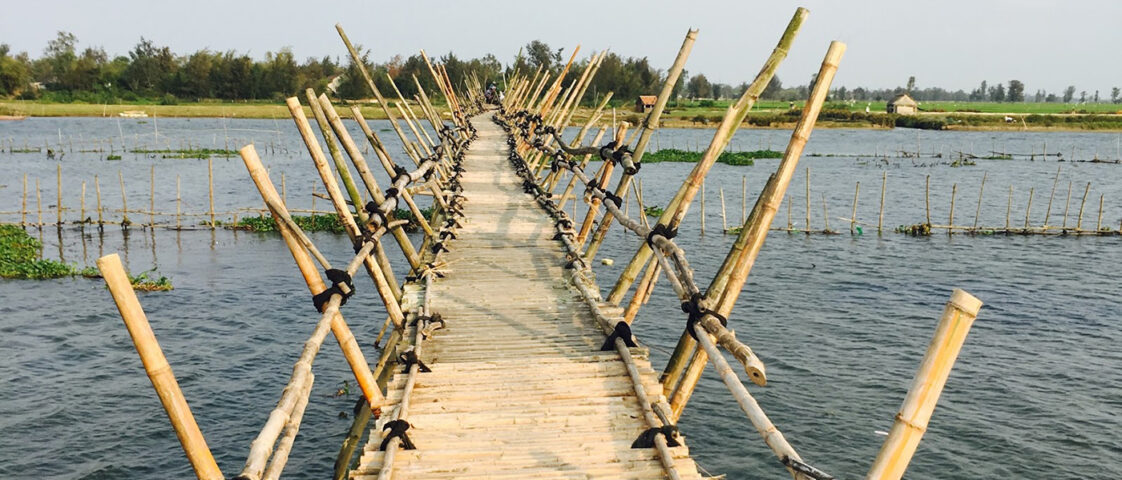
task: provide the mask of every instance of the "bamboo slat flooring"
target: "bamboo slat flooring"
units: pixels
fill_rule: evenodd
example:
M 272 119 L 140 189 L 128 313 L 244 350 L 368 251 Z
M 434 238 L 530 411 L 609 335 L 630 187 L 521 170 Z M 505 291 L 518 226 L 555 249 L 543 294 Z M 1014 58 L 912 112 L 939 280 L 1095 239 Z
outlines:
M 523 189 L 508 160 L 505 133 L 485 115 L 473 119 L 480 135 L 466 155 L 462 180 L 466 200 L 464 225 L 441 258 L 447 265 L 444 278 L 437 279 L 430 294 L 432 310 L 442 315 L 447 325 L 423 343 L 421 359 L 433 372 L 418 374 L 409 402 L 408 435 L 418 448 L 395 452 L 391 478 L 460 479 L 647 479 L 668 478 L 654 448 L 633 449 L 630 444 L 648 428 L 623 363 L 615 351 L 599 351 L 605 337 L 578 291 L 566 282 L 564 251 L 552 221 Z M 382 472 L 384 452 L 379 451 L 385 421 L 393 420 L 406 386 L 407 373 L 399 366 L 387 389 L 387 405 L 375 425 L 352 479 L 374 479 Z M 661 387 L 643 349 L 632 349 L 649 399 L 665 402 Z M 702 479 L 684 444 L 673 448 L 674 462 L 682 479 Z M 621 309 L 603 304 L 604 313 L 620 315 Z

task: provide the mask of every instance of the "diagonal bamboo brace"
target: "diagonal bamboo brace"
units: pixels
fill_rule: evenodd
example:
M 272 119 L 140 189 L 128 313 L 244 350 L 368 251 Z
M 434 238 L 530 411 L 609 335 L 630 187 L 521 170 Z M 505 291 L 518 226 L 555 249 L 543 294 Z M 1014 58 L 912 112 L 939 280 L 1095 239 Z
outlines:
M 982 304 L 979 299 L 960 289 L 954 289 L 950 299 L 946 305 L 933 337 L 893 426 L 879 452 L 866 478 L 870 480 L 897 480 L 902 477 L 924 433 L 949 374 Z
M 148 375 L 198 479 L 203 480 L 221 480 L 225 478 L 217 465 L 191 412 L 189 406 L 159 345 L 118 255 L 112 254 L 98 258 L 97 264 L 112 295 Z

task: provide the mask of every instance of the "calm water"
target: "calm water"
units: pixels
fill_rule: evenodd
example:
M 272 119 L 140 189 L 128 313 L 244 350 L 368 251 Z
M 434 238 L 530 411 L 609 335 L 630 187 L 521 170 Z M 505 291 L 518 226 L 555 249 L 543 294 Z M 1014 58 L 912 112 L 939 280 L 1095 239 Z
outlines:
M 1085 186 L 1091 181 L 1083 227 L 1097 222 L 1099 194 L 1103 196 L 1103 224 L 1116 228 L 1122 219 L 1122 165 L 1017 160 L 950 169 L 939 159 L 868 161 L 868 155 L 887 150 L 933 151 L 1015 152 L 1076 150 L 1076 158 L 1114 158 L 1118 134 L 821 130 L 813 134 L 807 153 L 860 154 L 866 157 L 806 157 L 800 167 L 810 167 L 812 228 L 822 229 L 824 197 L 836 236 L 771 233 L 730 322 L 768 365 L 769 387 L 750 389 L 805 460 L 842 478 L 862 477 L 884 438 L 874 431 L 888 430 L 952 287 L 964 288 L 985 301 L 910 470 L 908 478 L 1118 478 L 1122 473 L 1122 358 L 1117 313 L 1122 307 L 1115 276 L 1122 254 L 1120 237 L 1071 238 L 940 235 L 917 239 L 866 227 L 860 236 L 847 233 L 856 181 L 861 183 L 857 217 L 864 224 L 876 224 L 882 172 L 887 172 L 885 225 L 922 223 L 924 179 L 931 175 L 931 215 L 938 224 L 948 217 L 952 184 L 957 186 L 956 224 L 973 223 L 983 171 L 987 173 L 979 224 L 1003 226 L 1011 186 L 1013 224 L 1023 224 L 1029 188 L 1036 189 L 1029 221 L 1041 224 L 1058 165 L 1062 166 L 1049 223 L 1062 223 L 1069 181 L 1073 184 L 1067 222 L 1074 225 Z M 173 279 L 175 291 L 141 295 L 141 300 L 220 466 L 231 476 L 240 469 L 250 442 L 271 410 L 317 317 L 282 242 L 272 235 L 205 231 L 62 229 L 43 229 L 44 256 L 89 266 L 100 254 L 120 252 L 133 272 L 155 268 Z M 97 280 L 63 279 L 37 282 L 0 281 L 0 478 L 187 478 L 191 474 L 106 289 Z M 31 119 L 0 125 L 0 142 L 35 145 L 75 142 L 62 159 L 65 207 L 78 205 L 80 184 L 98 174 L 108 208 L 119 208 L 118 170 L 124 178 L 130 202 L 147 208 L 150 165 L 157 166 L 157 209 L 174 210 L 174 176 L 181 175 L 185 201 L 195 213 L 206 209 L 206 161 L 162 159 L 127 153 L 121 161 L 104 161 L 106 153 L 78 152 L 92 138 L 129 145 L 225 147 L 255 141 L 275 179 L 285 171 L 290 206 L 308 209 L 315 177 L 289 123 L 277 120 L 163 119 L 148 123 L 111 119 Z M 785 474 L 723 386 L 708 373 L 680 424 L 703 468 L 735 478 L 777 478 Z M 316 385 L 287 473 L 289 478 L 328 477 L 355 398 L 331 396 L 349 374 L 334 341 L 327 341 L 315 365 Z M 729 223 L 740 222 L 741 180 L 746 177 L 749 203 L 778 162 L 766 159 L 749 168 L 716 165 L 707 185 L 706 234 L 700 233 L 696 204 L 679 238 L 704 286 L 734 239 L 720 234 L 719 190 L 724 190 Z M 18 211 L 23 172 L 41 180 L 46 218 L 53 219 L 56 162 L 36 154 L 0 154 L 0 212 Z M 636 323 L 635 332 L 651 347 L 654 367 L 662 367 L 684 323 L 664 281 Z M 260 204 L 238 158 L 215 160 L 217 209 Z M 370 345 L 384 316 L 371 289 L 362 285 L 344 311 L 370 358 L 377 354 Z M 647 204 L 664 204 L 691 165 L 657 163 L 641 172 Z M 638 243 L 617 232 L 602 250 L 616 265 L 595 267 L 603 285 L 610 285 Z M 782 148 L 788 132 L 751 129 L 738 134 L 733 149 Z M 805 173 L 801 168 L 790 187 L 793 224 L 806 223 Z M 664 147 L 703 143 L 708 131 L 666 130 L 657 141 Z M 352 251 L 343 237 L 316 233 L 312 238 L 335 263 Z M 400 147 L 383 123 L 376 128 L 395 153 Z M 786 205 L 775 223 L 786 224 Z

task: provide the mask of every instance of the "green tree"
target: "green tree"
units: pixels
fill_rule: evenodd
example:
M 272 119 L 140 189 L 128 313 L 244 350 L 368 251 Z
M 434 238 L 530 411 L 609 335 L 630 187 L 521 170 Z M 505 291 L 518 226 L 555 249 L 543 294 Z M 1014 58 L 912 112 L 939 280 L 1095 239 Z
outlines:
M 916 81 L 915 76 L 910 76 L 908 80 L 906 89 L 908 94 L 911 95 L 915 88 Z
M 1113 87 L 1111 91 L 1111 103 L 1118 103 L 1122 102 L 1122 98 L 1119 97 L 1122 96 L 1122 92 L 1119 87 Z
M 712 90 L 711 85 L 707 78 L 704 74 L 697 74 L 690 79 L 687 85 L 687 89 L 691 98 L 695 99 L 702 98 L 710 98 L 712 95 Z
M 163 93 L 177 67 L 176 59 L 168 47 L 157 47 L 151 41 L 141 37 L 140 41 L 129 54 L 130 62 L 128 67 L 123 74 L 122 80 L 128 89 L 139 94 Z
M 50 85 L 58 87 L 74 68 L 77 60 L 76 50 L 77 38 L 73 33 L 58 31 L 55 39 L 49 41 L 44 51 L 44 60 L 48 71 L 43 72 L 46 76 L 39 79 Z
M 1006 99 L 1010 102 L 1024 102 L 1024 84 L 1018 80 L 1010 80 L 1008 83 L 1008 89 L 1006 95 Z
M 764 89 L 761 94 L 761 98 L 770 99 L 778 99 L 783 87 L 782 83 L 778 75 L 773 75 Z M 749 84 L 745 84 L 745 88 L 746 90 Z
M 1063 95 L 1063 103 L 1070 103 L 1073 99 L 1076 89 L 1073 85 L 1069 85 L 1069 86 L 1065 88 Z
M 9 56 L 10 48 L 8 44 L 0 44 L 0 96 L 18 95 L 26 89 L 30 81 L 30 71 L 27 63 L 26 53 L 16 57 Z

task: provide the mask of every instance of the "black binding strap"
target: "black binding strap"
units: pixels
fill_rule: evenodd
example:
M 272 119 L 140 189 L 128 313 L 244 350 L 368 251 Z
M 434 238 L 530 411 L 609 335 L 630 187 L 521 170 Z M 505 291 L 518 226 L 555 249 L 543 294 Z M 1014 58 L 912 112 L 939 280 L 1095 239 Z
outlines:
M 780 461 L 784 465 L 796 471 L 816 480 L 834 480 L 835 477 L 817 468 L 798 460 L 792 459 L 788 456 L 783 456 Z
M 610 201 L 614 203 L 617 208 L 622 208 L 623 199 L 619 196 L 616 195 L 612 192 L 605 190 L 603 192 L 605 202 L 606 201 Z
M 418 365 L 419 369 L 419 372 L 426 373 L 431 372 L 431 369 L 418 358 L 414 350 L 409 349 L 399 355 L 399 362 L 404 366 L 407 373 L 413 365 Z
M 632 449 L 647 448 L 655 448 L 655 437 L 660 434 L 664 435 L 668 447 L 676 447 L 681 446 L 677 440 L 678 428 L 674 425 L 665 425 L 661 427 L 653 427 L 646 430 L 635 440 L 631 446 Z
M 696 293 L 691 296 L 690 300 L 681 303 L 681 307 L 682 311 L 688 314 L 688 318 L 686 328 L 687 333 L 695 340 L 697 340 L 696 334 L 694 330 L 696 324 L 707 315 L 714 316 L 723 326 L 727 326 L 727 318 L 713 311 L 701 306 L 702 296 L 700 293 Z
M 395 174 L 392 180 L 391 185 L 397 185 L 398 181 L 404 178 L 408 180 L 406 183 L 407 184 L 412 181 L 412 178 L 410 177 L 408 172 L 405 168 L 398 165 L 394 165 L 393 167 Z
M 328 278 L 332 283 L 332 286 L 313 296 L 313 302 L 317 311 L 323 313 L 325 306 L 333 295 L 338 293 L 341 297 L 340 306 L 345 305 L 349 297 L 353 295 L 354 289 L 351 276 L 347 272 L 337 269 L 329 269 L 324 272 Z
M 385 451 L 390 440 L 395 437 L 400 438 L 401 447 L 406 450 L 414 450 L 416 447 L 409 438 L 406 432 L 411 426 L 407 421 L 398 419 L 388 422 L 383 426 L 383 430 L 390 430 L 381 443 L 379 447 L 379 451 Z
M 661 223 L 656 223 L 655 227 L 652 227 L 646 238 L 646 242 L 652 249 L 656 248 L 654 241 L 654 236 L 658 235 L 670 240 L 674 239 L 678 233 L 677 229 L 670 229 L 668 226 Z
M 621 321 L 616 323 L 613 333 L 607 337 L 600 351 L 609 351 L 615 349 L 615 339 L 622 339 L 627 347 L 637 347 L 637 345 L 634 341 L 632 332 L 628 323 Z

